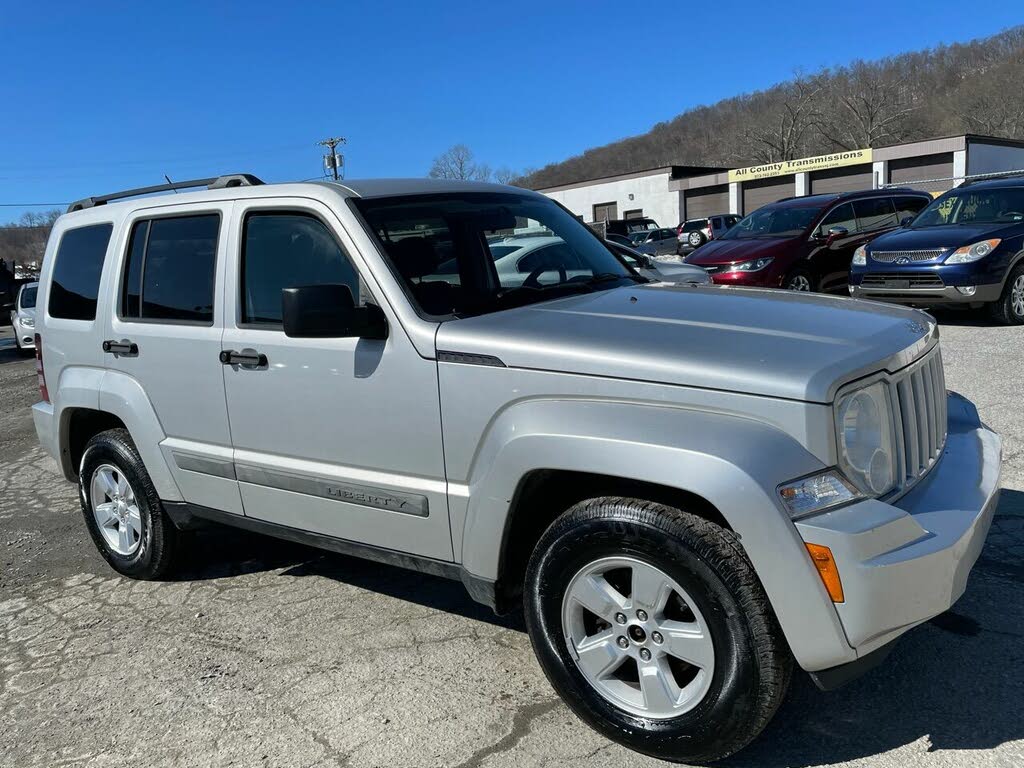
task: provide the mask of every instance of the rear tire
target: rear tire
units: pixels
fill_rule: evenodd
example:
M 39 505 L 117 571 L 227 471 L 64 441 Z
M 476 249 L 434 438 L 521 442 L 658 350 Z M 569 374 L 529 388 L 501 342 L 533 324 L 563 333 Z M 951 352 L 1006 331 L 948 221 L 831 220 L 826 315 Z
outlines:
M 80 467 L 79 478 L 80 499 L 87 528 L 99 552 L 115 571 L 131 578 L 148 580 L 161 578 L 173 567 L 179 546 L 179 532 L 165 512 L 156 491 L 133 442 L 126 429 L 112 429 L 93 436 L 86 445 Z
M 1016 265 L 1008 277 L 1001 296 L 998 300 L 989 304 L 989 312 L 992 318 L 1003 324 L 1010 325 L 1017 325 L 1024 324 L 1024 263 Z
M 610 739 L 645 754 L 671 761 L 708 762 L 725 758 L 746 746 L 764 729 L 785 696 L 794 664 L 767 598 L 735 534 L 698 517 L 664 505 L 621 497 L 604 497 L 581 502 L 559 517 L 543 535 L 530 560 L 525 585 L 525 616 L 533 647 L 552 686 L 581 719 Z M 580 585 L 589 586 L 591 578 L 602 588 L 593 594 L 613 596 L 595 612 L 581 606 Z M 594 673 L 592 650 L 599 639 L 603 655 Z M 645 600 L 644 583 L 660 585 L 646 593 L 660 596 L 655 601 Z M 679 643 L 704 642 L 704 651 L 695 650 Z M 693 663 L 675 654 L 679 648 Z
M 706 242 L 707 238 L 701 231 L 694 231 L 688 234 L 688 242 L 690 246 L 696 248 Z

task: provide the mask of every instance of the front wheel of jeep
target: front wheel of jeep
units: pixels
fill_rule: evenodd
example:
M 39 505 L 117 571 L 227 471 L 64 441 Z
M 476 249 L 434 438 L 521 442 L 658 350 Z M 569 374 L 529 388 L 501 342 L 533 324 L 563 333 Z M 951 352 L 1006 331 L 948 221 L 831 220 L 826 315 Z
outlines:
M 526 620 L 533 647 L 551 684 L 578 716 L 607 737 L 637 751 L 668 761 L 713 762 L 741 750 L 761 732 L 783 700 L 792 671 L 792 658 L 758 578 L 734 534 L 706 520 L 660 504 L 619 497 L 604 497 L 581 502 L 562 515 L 545 532 L 531 557 L 525 588 Z

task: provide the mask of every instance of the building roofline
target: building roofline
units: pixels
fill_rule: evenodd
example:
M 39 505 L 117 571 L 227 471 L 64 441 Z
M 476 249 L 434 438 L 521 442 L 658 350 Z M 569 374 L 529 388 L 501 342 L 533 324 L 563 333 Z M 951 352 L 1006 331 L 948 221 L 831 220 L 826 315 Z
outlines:
M 716 166 L 684 165 L 670 165 L 644 169 L 625 173 L 576 180 L 546 187 L 533 187 L 534 191 L 543 193 L 590 185 L 598 183 L 637 178 L 668 172 L 670 180 L 693 176 L 705 175 L 711 173 L 726 171 L 727 169 Z

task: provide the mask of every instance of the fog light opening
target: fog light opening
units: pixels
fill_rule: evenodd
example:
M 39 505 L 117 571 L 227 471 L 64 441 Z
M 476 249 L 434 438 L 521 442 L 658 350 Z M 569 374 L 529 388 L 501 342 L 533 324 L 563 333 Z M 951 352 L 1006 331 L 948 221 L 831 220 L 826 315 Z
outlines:
M 838 603 L 844 603 L 844 594 L 837 566 L 829 548 L 821 545 L 806 543 L 806 548 L 832 601 Z
M 976 286 L 957 286 L 956 289 L 959 293 L 965 296 L 972 296 L 976 294 L 977 288 Z

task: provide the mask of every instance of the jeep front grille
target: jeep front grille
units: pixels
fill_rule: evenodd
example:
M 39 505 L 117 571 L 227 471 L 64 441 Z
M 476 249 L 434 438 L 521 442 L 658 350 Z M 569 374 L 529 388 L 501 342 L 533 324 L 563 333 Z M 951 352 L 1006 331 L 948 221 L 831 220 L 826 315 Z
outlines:
M 928 355 L 897 374 L 893 380 L 897 412 L 895 416 L 898 466 L 901 480 L 898 485 L 898 490 L 908 488 L 924 475 L 939 457 L 945 445 L 947 430 L 947 403 L 941 352 L 937 347 Z
M 870 256 L 872 260 L 882 263 L 893 263 L 897 262 L 901 263 L 922 262 L 931 261 L 936 259 L 944 253 L 946 249 L 930 249 L 928 250 L 908 250 L 886 251 L 871 251 Z

